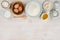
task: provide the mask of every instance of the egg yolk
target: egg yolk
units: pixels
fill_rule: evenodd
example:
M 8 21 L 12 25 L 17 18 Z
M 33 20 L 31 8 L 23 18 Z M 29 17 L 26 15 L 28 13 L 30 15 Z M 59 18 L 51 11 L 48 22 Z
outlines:
M 42 17 L 43 21 L 44 20 L 48 18 L 48 14 L 43 14 Z

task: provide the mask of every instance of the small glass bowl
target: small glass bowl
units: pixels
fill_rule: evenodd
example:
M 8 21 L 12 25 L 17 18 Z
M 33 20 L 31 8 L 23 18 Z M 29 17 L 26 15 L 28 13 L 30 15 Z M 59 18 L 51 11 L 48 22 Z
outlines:
M 45 1 L 44 1 L 42 5 L 44 10 L 48 12 L 50 12 L 51 9 L 52 11 L 53 7 L 53 3 L 51 1 L 47 0 Z
M 11 12 L 8 10 L 4 10 L 6 11 L 3 11 L 1 15 L 5 18 L 8 19 L 10 19 L 12 16 Z
M 2 7 L 6 9 L 9 9 L 10 5 L 8 1 L 2 1 L 1 4 Z
M 58 1 L 54 1 L 54 3 L 53 3 L 55 8 L 59 8 L 60 6 L 60 2 Z
M 59 16 L 59 12 L 56 10 L 54 9 L 50 11 L 50 16 L 51 18 L 55 18 Z

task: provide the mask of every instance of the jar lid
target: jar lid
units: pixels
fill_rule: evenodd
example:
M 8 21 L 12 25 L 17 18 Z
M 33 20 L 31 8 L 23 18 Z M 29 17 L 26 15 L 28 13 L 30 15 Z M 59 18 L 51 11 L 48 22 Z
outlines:
M 40 15 L 42 11 L 42 7 L 41 3 L 35 1 L 31 1 L 27 3 L 25 9 L 26 14 L 29 16 L 34 17 L 32 16 L 36 17 L 34 16 L 40 16 Z

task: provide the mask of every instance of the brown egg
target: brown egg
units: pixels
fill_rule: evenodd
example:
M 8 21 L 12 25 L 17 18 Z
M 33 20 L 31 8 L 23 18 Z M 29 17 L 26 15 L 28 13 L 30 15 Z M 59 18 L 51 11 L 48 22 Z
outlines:
M 14 8 L 19 8 L 19 4 L 18 3 L 14 5 Z
M 14 9 L 14 12 L 17 13 L 19 12 L 18 9 Z
M 17 9 L 20 11 L 22 11 L 22 7 L 21 6 Z

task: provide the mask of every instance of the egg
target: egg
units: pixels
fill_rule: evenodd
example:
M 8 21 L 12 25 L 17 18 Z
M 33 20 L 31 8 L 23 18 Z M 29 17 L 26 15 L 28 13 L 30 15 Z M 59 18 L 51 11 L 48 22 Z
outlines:
M 14 9 L 14 12 L 17 13 L 20 11 L 18 9 Z
M 15 4 L 14 7 L 14 8 L 18 8 L 19 6 L 19 4 Z
M 23 10 L 21 6 L 17 9 L 20 11 L 22 11 Z

